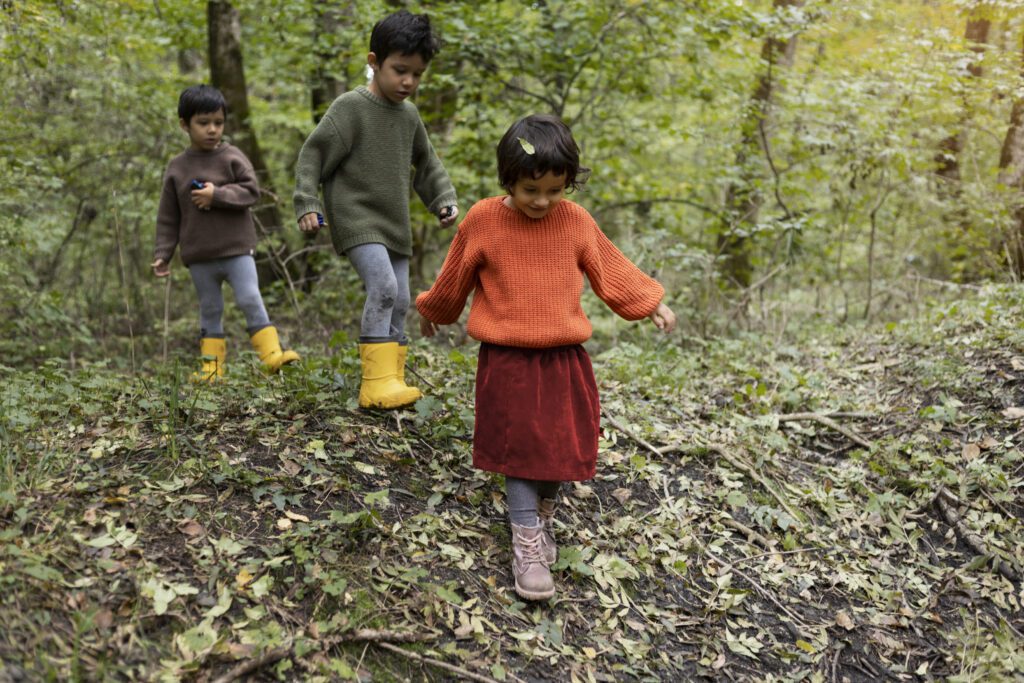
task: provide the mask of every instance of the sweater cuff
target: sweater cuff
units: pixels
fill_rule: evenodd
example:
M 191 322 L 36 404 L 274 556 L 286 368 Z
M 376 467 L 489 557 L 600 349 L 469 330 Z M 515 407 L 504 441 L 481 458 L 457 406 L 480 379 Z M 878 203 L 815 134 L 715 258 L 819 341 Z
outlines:
M 294 207 L 297 221 L 305 215 L 309 213 L 317 213 L 322 214 L 323 212 L 319 201 L 313 200 L 304 200 L 300 201 L 294 201 Z
M 442 208 L 457 204 L 457 194 L 453 191 L 445 193 L 434 199 L 428 207 L 428 210 L 433 214 L 437 214 Z

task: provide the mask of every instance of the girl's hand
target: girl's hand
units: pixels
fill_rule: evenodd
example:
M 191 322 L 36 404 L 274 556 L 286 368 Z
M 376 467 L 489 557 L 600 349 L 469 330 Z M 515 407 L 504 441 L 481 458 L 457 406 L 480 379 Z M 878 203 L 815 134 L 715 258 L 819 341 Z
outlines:
M 649 317 L 658 329 L 666 333 L 670 333 L 674 330 L 676 323 L 676 316 L 668 306 L 660 302 L 657 308 Z
M 315 234 L 320 229 L 321 225 L 317 212 L 311 212 L 303 215 L 298 222 L 300 230 L 304 233 L 311 234 Z
M 439 329 L 439 326 L 424 317 L 420 316 L 420 328 L 421 334 L 425 337 L 433 337 Z
M 170 271 L 169 264 L 162 259 L 156 259 L 151 265 L 155 276 L 160 278 L 170 276 Z
M 441 227 L 448 227 L 454 223 L 459 213 L 458 207 L 455 205 L 450 205 L 450 206 L 442 208 L 439 215 Z
M 213 183 L 205 181 L 203 189 L 195 189 L 191 191 L 191 198 L 196 207 L 202 210 L 209 210 L 212 205 L 215 187 Z

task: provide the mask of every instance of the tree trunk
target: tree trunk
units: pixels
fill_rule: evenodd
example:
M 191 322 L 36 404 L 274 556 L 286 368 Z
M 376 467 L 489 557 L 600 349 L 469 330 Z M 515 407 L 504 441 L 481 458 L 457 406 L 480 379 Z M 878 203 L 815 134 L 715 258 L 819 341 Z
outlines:
M 1009 125 L 1001 151 L 999 163 L 999 181 L 1003 186 L 1021 191 L 1024 187 L 1022 180 L 1024 176 L 1024 96 L 1017 95 L 1012 107 Z M 1005 237 L 1004 246 L 1007 252 L 1014 277 L 1019 281 L 1024 273 L 1024 207 L 1017 202 L 1014 209 L 1014 230 Z M 1022 43 L 1022 54 L 1024 54 L 1024 43 Z M 1022 81 L 1024 81 L 1024 71 L 1022 71 Z
M 337 34 L 338 30 L 352 19 L 353 5 L 349 4 L 340 7 L 326 0 L 317 0 L 315 5 L 316 19 L 316 26 L 314 34 L 314 42 L 319 48 L 316 53 L 317 61 L 313 77 L 313 85 L 311 91 L 311 107 L 314 123 L 318 123 L 334 100 L 349 89 L 346 73 L 342 70 L 343 79 L 338 79 L 338 53 L 329 47 L 334 43 L 328 38 Z
M 254 216 L 265 231 L 270 231 L 281 226 L 282 222 L 274 197 L 270 181 L 270 174 L 251 123 L 242 57 L 240 21 L 238 11 L 227 0 L 209 0 L 208 5 L 208 48 L 212 84 L 223 92 L 228 105 L 226 128 L 231 136 L 231 142 L 244 152 L 254 167 L 264 197 L 271 201 L 262 201 L 254 210 Z
M 789 38 L 770 36 L 765 39 L 761 57 L 767 69 L 759 78 L 741 126 L 741 138 L 736 157 L 736 165 L 740 170 L 741 178 L 732 182 L 726 190 L 725 206 L 728 223 L 720 227 L 717 240 L 719 252 L 724 258 L 722 272 L 730 284 L 741 287 L 750 286 L 752 276 L 749 229 L 756 224 L 763 199 L 755 189 L 756 173 L 751 167 L 752 158 L 764 149 L 761 138 L 767 135 L 773 93 L 778 87 L 774 80 L 775 69 L 790 67 L 794 61 L 797 43 L 796 35 Z M 773 10 L 777 13 L 785 8 L 803 6 L 803 0 L 773 0 Z
M 971 117 L 969 101 L 965 91 L 963 98 L 963 107 L 958 130 L 940 143 L 940 151 L 936 158 L 937 164 L 937 174 L 943 182 L 940 186 L 946 195 L 957 199 L 960 195 L 960 170 L 959 165 L 967 134 L 967 125 Z M 983 69 L 979 60 L 985 50 L 991 24 L 989 20 L 979 17 L 976 10 L 968 19 L 965 34 L 969 49 L 978 57 L 971 61 L 967 68 L 970 75 L 974 80 L 982 77 Z

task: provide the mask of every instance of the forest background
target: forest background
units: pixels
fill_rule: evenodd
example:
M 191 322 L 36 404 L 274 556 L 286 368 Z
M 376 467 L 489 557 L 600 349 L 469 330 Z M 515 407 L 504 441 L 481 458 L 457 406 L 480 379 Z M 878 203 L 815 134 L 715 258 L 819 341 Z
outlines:
M 1019 283 L 1024 271 L 1024 4 L 1016 0 L 794 0 L 385 2 L 132 0 L 0 1 L 0 205 L 0 371 L 5 383 L 0 419 L 0 493 L 7 634 L 0 647 L 8 675 L 212 677 L 236 661 L 272 678 L 300 665 L 308 676 L 437 675 L 438 660 L 482 677 L 551 676 L 564 664 L 574 677 L 706 675 L 824 677 L 1020 674 L 1020 455 L 1017 446 Z M 570 123 L 592 175 L 576 199 L 633 260 L 664 283 L 681 329 L 666 341 L 608 315 L 588 291 L 584 304 L 596 327 L 588 347 L 607 376 L 605 445 L 630 483 L 647 482 L 648 503 L 671 519 L 672 550 L 604 547 L 584 539 L 560 560 L 577 582 L 574 595 L 605 615 L 580 632 L 570 619 L 527 610 L 503 593 L 495 612 L 456 579 L 431 584 L 433 604 L 395 598 L 409 625 L 450 630 L 418 660 L 384 648 L 367 662 L 346 638 L 381 606 L 383 590 L 356 591 L 357 579 L 324 560 L 399 538 L 384 471 L 424 452 L 451 454 L 423 480 L 423 506 L 436 519 L 491 499 L 480 476 L 460 488 L 471 409 L 473 349 L 458 326 L 439 344 L 421 344 L 418 378 L 435 389 L 409 420 L 367 417 L 354 410 L 354 350 L 363 291 L 352 267 L 332 252 L 326 236 L 302 237 L 290 206 L 295 156 L 332 98 L 366 81 L 367 39 L 374 21 L 400 7 L 429 13 L 445 43 L 414 99 L 466 208 L 498 192 L 493 147 L 510 122 L 532 112 L 556 113 Z M 166 282 L 150 275 L 157 199 L 165 163 L 188 144 L 174 113 L 179 91 L 199 81 L 221 86 L 232 105 L 227 136 L 253 159 L 261 178 L 259 267 L 270 316 L 306 362 L 276 381 L 245 374 L 243 319 L 229 303 L 228 334 L 240 370 L 218 395 L 182 382 L 195 355 L 196 307 L 189 278 L 178 260 Z M 864 587 L 857 580 L 825 598 L 815 616 L 788 612 L 787 582 L 742 573 L 692 557 L 699 529 L 738 534 L 747 559 L 768 555 L 793 568 L 809 548 L 835 547 L 795 530 L 832 518 L 834 489 L 852 509 L 915 520 L 923 508 L 935 515 L 934 579 L 914 601 L 872 594 L 868 633 L 839 605 Z M 708 500 L 732 514 L 687 526 L 661 478 L 712 453 L 734 471 L 709 487 Z M 654 568 L 635 576 L 629 566 L 667 568 L 701 603 L 701 637 L 673 639 L 680 622 L 638 607 Z M 853 445 L 862 480 L 808 468 L 815 485 L 795 485 L 793 442 L 823 443 L 811 424 L 854 441 L 825 450 L 846 468 Z M 413 198 L 414 290 L 429 286 L 452 235 Z M 245 542 L 223 531 L 232 526 L 201 503 L 249 499 L 270 521 Z M 341 477 L 357 505 L 336 502 L 337 481 L 320 497 L 275 475 L 251 479 L 265 465 L 290 475 Z M 594 498 L 627 508 L 631 494 L 615 483 L 577 493 L 584 518 Z M 139 551 L 156 491 L 167 511 L 147 552 Z M 969 582 L 973 616 L 940 601 L 957 582 Z M 473 566 L 462 540 L 451 540 L 435 559 Z M 744 596 L 776 616 L 735 620 Z M 372 565 L 409 589 L 430 579 Z M 834 421 L 844 414 L 866 420 L 867 440 Z M 157 567 L 163 555 L 193 558 L 172 576 Z M 389 645 L 402 637 L 363 630 L 355 641 Z M 367 617 L 343 623 L 325 618 L 340 604 Z M 657 659 L 660 638 L 693 657 Z M 521 630 L 502 641 L 490 631 L 504 618 Z M 236 454 L 264 447 L 274 466 Z M 324 536 L 300 552 L 292 533 Z M 861 567 L 868 583 L 880 572 L 876 558 Z M 775 440 L 790 423 L 801 425 L 793 441 Z M 900 662 L 888 655 L 909 647 L 921 657 Z M 808 565 L 791 595 L 806 598 Z M 84 547 L 101 565 L 70 561 Z M 683 459 L 669 467 L 657 459 L 674 449 Z M 909 454 L 912 433 L 931 446 Z M 325 502 L 352 515 L 325 518 Z M 894 533 L 916 553 L 920 539 Z M 435 552 L 419 547 L 410 566 Z

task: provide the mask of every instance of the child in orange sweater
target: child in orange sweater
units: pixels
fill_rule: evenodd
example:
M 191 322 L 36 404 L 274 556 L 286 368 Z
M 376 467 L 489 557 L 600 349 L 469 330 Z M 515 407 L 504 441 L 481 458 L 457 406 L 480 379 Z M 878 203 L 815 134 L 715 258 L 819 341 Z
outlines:
M 593 331 L 579 303 L 586 275 L 594 292 L 616 313 L 629 321 L 648 317 L 666 334 L 675 328 L 675 314 L 662 301 L 663 286 L 642 272 L 611 243 L 586 210 L 563 195 L 580 187 L 588 170 L 580 166 L 579 149 L 568 127 L 555 116 L 535 115 L 520 119 L 509 128 L 497 147 L 499 181 L 508 194 L 484 199 L 473 206 L 458 229 L 435 284 L 416 298 L 422 334 L 433 337 L 438 326 L 457 321 L 471 291 L 475 291 L 468 321 L 468 333 L 481 342 L 476 383 L 476 412 L 473 458 L 475 468 L 504 474 L 512 535 L 514 584 L 517 595 L 530 600 L 549 599 L 555 591 L 550 565 L 558 558 L 551 525 L 561 482 L 589 480 L 595 475 L 600 413 L 599 398 L 590 360 L 582 345 Z

